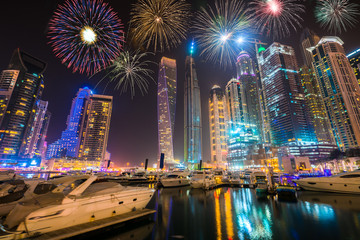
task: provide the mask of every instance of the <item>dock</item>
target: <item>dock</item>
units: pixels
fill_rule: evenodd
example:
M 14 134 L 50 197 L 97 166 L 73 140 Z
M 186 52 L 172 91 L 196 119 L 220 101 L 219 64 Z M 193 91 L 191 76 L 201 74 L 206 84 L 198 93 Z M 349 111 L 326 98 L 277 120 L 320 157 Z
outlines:
M 104 219 L 97 220 L 90 222 L 66 228 L 61 229 L 51 232 L 45 233 L 41 235 L 35 236 L 22 236 L 26 234 L 15 235 L 17 234 L 9 234 L 1 237 L 1 239 L 30 239 L 28 238 L 39 240 L 46 240 L 48 239 L 57 240 L 69 238 L 84 234 L 114 225 L 123 223 L 148 216 L 156 212 L 155 210 L 145 209 L 141 209 L 143 210 L 138 210 L 123 214 L 108 218 Z

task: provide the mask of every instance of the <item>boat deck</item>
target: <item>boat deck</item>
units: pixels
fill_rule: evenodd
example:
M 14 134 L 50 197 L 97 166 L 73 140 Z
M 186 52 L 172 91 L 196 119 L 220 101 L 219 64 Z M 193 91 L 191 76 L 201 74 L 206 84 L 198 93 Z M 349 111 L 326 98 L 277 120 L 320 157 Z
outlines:
M 51 240 L 63 239 L 72 237 L 89 232 L 97 230 L 117 224 L 129 221 L 135 219 L 147 216 L 156 212 L 155 210 L 145 209 L 141 209 L 143 210 L 138 210 L 124 214 L 104 219 L 98 220 L 91 222 L 74 226 L 72 227 L 66 228 L 40 235 L 40 236 L 32 238 L 38 240 L 53 239 Z

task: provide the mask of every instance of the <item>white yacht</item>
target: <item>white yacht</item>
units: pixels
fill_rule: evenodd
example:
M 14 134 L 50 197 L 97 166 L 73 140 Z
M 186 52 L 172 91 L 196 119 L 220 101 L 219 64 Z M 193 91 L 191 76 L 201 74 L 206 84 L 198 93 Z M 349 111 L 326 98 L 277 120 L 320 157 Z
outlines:
M 193 188 L 201 188 L 208 189 L 213 187 L 216 186 L 216 182 L 214 176 L 210 173 L 212 172 L 204 171 L 194 171 L 191 176 L 190 185 Z
M 104 182 L 104 179 L 100 179 L 96 176 L 91 176 L 79 185 L 75 184 L 65 188 L 60 192 L 55 189 L 50 193 L 41 195 L 19 203 L 9 214 L 5 220 L 4 225 L 8 229 L 14 229 L 18 232 L 26 232 L 28 237 L 69 227 L 115 216 L 136 210 L 145 208 L 148 203 L 151 199 L 155 190 L 143 187 L 124 187 L 117 183 L 113 182 Z
M 306 190 L 315 191 L 330 192 L 343 193 L 360 194 L 360 169 L 352 172 L 344 173 L 328 177 L 316 177 L 300 179 L 294 181 L 297 185 Z
M 173 172 L 175 173 L 170 173 L 170 174 L 160 179 L 160 181 L 164 188 L 165 187 L 179 187 L 186 186 L 190 185 L 190 180 L 186 174 L 181 173 L 177 173 Z

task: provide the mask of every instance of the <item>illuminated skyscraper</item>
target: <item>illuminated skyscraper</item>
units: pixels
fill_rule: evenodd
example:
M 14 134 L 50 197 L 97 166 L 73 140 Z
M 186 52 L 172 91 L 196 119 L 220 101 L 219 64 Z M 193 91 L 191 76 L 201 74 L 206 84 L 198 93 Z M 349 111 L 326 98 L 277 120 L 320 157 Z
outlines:
M 353 52 L 348 55 L 347 56 L 348 60 L 349 59 L 351 66 L 353 69 L 356 77 L 359 84 L 360 86 L 360 49 L 357 50 Z
M 95 94 L 90 96 L 89 100 L 87 102 L 85 114 L 85 121 L 82 127 L 81 132 L 81 136 L 79 152 L 79 158 L 83 160 L 92 161 L 100 161 L 104 160 L 106 152 L 107 147 L 110 124 L 112 109 L 112 102 L 113 98 L 112 96 L 98 95 Z
M 259 55 L 259 61 L 263 77 L 262 82 L 265 92 L 265 97 L 270 123 L 271 142 L 276 146 L 298 146 L 312 144 L 316 143 L 315 134 L 308 118 L 305 106 L 305 102 L 298 71 L 298 67 L 296 59 L 295 53 L 292 47 L 280 44 L 275 42 Z
M 78 157 L 80 144 L 81 128 L 82 130 L 85 120 L 87 103 L 92 93 L 90 89 L 86 87 L 87 88 L 80 88 L 72 102 L 70 113 L 67 120 L 67 127 L 65 131 L 63 131 L 60 139 L 48 146 L 47 154 L 47 158 L 58 157 Z
M 345 150 L 349 148 L 360 146 L 360 89 L 354 72 L 346 55 L 342 46 L 343 44 L 342 40 L 337 37 L 323 37 L 318 44 L 308 49 L 312 54 L 313 58 L 313 65 L 320 90 L 335 139 L 338 146 L 341 150 Z
M 158 131 L 159 155 L 164 152 L 165 158 L 165 164 L 174 164 L 173 138 L 174 134 L 175 113 L 176 107 L 177 78 L 176 60 L 164 57 L 161 60 L 159 68 L 157 99 L 158 109 Z
M 47 110 L 48 102 L 46 101 L 39 100 L 36 104 L 35 112 L 34 116 L 31 120 L 30 125 L 33 127 L 28 128 L 24 136 L 24 145 L 23 143 L 20 150 L 20 154 L 27 157 L 32 158 L 34 157 L 41 158 L 41 154 L 43 150 L 45 138 L 46 138 L 47 131 L 50 118 L 49 111 Z
M 194 60 L 192 56 L 187 56 L 185 63 L 185 79 L 184 102 L 184 161 L 190 163 L 199 163 L 202 158 L 202 130 L 201 105 L 200 90 L 197 77 Z
M 317 138 L 318 143 L 329 143 L 334 144 L 335 142 L 331 129 L 331 128 L 325 109 L 318 84 L 314 73 L 312 69 L 305 66 L 300 69 L 301 82 L 304 90 L 306 106 L 307 106 L 310 118 L 313 124 L 312 124 L 314 128 L 315 134 Z
M 300 40 L 301 44 L 301 53 L 303 58 L 304 64 L 302 65 L 305 65 L 310 68 L 312 68 L 312 63 L 313 59 L 311 53 L 307 51 L 307 48 L 314 46 L 320 41 L 320 37 L 314 32 L 311 30 L 307 28 L 305 28 L 302 33 L 301 36 Z
M 260 104 L 258 79 L 255 72 L 255 68 L 254 63 L 250 56 L 247 52 L 243 51 L 239 54 L 236 65 L 237 73 L 237 78 L 240 82 L 241 94 L 244 94 L 241 98 L 242 103 L 241 103 L 245 116 L 244 120 L 246 124 L 253 126 L 248 129 L 251 130 L 253 135 L 260 139 L 262 134 L 262 122 Z
M 255 132 L 257 125 L 255 124 L 250 124 L 248 120 L 246 101 L 246 96 L 244 92 L 244 88 L 239 80 L 235 79 L 231 79 L 226 86 L 225 92 L 227 108 L 228 118 L 228 151 L 227 160 L 231 167 L 235 167 L 235 168 L 244 166 L 244 162 L 249 152 L 251 146 L 260 142 L 260 135 Z
M 222 164 L 226 163 L 227 155 L 227 121 L 226 102 L 225 97 L 222 90 L 218 85 L 214 85 L 210 91 L 209 106 L 210 143 L 211 158 L 211 162 L 215 164 Z
M 16 49 L 14 52 L 7 70 L 2 72 L 0 86 L 4 91 L 0 92 L 1 96 L 0 99 L 1 103 L 0 108 L 0 119 L 2 118 L 0 129 L 0 154 L 2 159 L 16 158 L 19 154 L 21 145 L 27 143 L 24 139 L 26 131 L 32 127 L 30 123 L 35 113 L 36 103 L 40 98 L 44 87 L 43 82 L 43 74 L 46 68 L 46 63 L 28 54 Z

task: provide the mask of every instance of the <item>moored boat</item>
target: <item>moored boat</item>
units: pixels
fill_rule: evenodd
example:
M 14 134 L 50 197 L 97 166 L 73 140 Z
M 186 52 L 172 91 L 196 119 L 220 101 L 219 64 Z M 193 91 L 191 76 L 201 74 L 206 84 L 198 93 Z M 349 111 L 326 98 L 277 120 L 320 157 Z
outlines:
M 186 186 L 190 185 L 190 180 L 186 175 L 177 173 L 172 173 L 160 179 L 160 181 L 163 187 L 179 187 Z
M 305 190 L 314 191 L 330 192 L 341 193 L 360 194 L 360 170 L 356 170 L 356 171 L 345 173 L 340 174 L 328 177 L 316 177 L 299 179 L 294 181 L 299 187 Z

